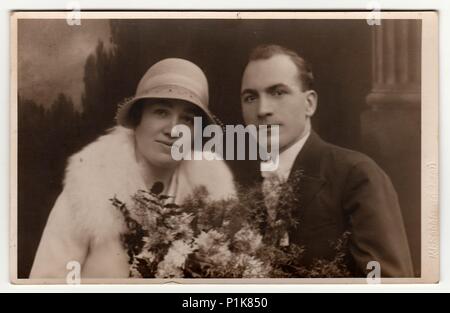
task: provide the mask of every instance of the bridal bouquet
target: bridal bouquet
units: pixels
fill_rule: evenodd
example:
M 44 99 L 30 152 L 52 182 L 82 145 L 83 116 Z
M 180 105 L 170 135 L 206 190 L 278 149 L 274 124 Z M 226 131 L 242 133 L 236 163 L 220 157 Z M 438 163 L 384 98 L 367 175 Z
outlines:
M 349 234 L 344 234 L 342 241 L 336 245 L 336 258 L 331 261 L 317 261 L 313 267 L 305 268 L 301 264 L 303 248 L 294 244 L 280 245 L 288 229 L 296 227 L 297 221 L 293 218 L 288 205 L 280 205 L 280 211 L 274 221 L 269 220 L 261 195 L 255 190 L 241 190 L 239 197 L 220 201 L 211 201 L 205 188 L 200 188 L 180 206 L 172 202 L 170 196 L 161 194 L 164 187 L 161 183 L 156 183 L 150 191 L 139 190 L 133 197 L 133 206 L 129 208 L 126 204 L 116 198 L 111 199 L 112 203 L 123 215 L 127 228 L 121 239 L 129 257 L 130 277 L 137 278 L 278 278 L 301 277 L 346 277 L 350 275 L 345 265 L 345 245 Z M 294 192 L 289 197 L 295 197 Z

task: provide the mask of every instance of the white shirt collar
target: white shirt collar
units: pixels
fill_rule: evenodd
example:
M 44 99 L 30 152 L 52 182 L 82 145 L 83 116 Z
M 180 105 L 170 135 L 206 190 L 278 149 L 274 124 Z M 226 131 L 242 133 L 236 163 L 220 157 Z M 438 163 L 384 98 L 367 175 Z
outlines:
M 310 130 L 305 135 L 290 147 L 286 150 L 280 153 L 279 158 L 279 162 L 277 170 L 273 171 L 274 172 L 261 171 L 263 178 L 276 176 L 282 181 L 287 181 L 295 161 L 298 155 L 302 149 L 310 135 Z

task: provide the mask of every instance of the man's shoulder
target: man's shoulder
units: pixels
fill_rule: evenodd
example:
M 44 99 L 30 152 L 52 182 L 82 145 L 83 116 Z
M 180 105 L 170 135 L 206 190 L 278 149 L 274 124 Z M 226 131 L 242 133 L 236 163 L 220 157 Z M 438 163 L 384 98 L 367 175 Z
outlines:
M 325 144 L 325 149 L 328 151 L 327 156 L 337 162 L 347 164 L 351 166 L 356 165 L 360 163 L 374 163 L 373 159 L 361 152 L 347 148 L 342 147 L 328 142 L 324 142 Z
M 323 164 L 326 166 L 330 166 L 343 168 L 349 170 L 354 170 L 362 172 L 383 172 L 379 166 L 372 158 L 362 152 L 342 147 L 322 140 L 323 144 Z
M 325 141 L 319 138 L 320 141 L 315 144 L 321 148 L 314 149 L 317 154 L 313 156 L 319 160 L 316 164 L 315 176 L 318 176 L 329 182 L 341 184 L 351 184 L 369 183 L 373 185 L 384 184 L 386 183 L 391 184 L 390 179 L 384 170 L 371 158 L 367 155 L 361 152 L 339 146 Z

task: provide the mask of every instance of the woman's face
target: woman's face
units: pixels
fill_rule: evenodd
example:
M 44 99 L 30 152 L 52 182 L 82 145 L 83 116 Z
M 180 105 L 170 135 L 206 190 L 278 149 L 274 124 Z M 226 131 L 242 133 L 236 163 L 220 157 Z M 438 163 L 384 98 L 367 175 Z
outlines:
M 189 127 L 193 138 L 194 130 L 194 115 L 198 111 L 194 105 L 183 101 L 168 99 L 157 100 L 151 99 L 143 103 L 142 113 L 140 122 L 135 129 L 136 142 L 138 151 L 146 160 L 150 165 L 161 168 L 172 168 L 176 166 L 179 161 L 174 160 L 171 154 L 172 145 L 178 138 L 171 136 L 171 132 L 174 126 L 179 125 L 185 125 Z

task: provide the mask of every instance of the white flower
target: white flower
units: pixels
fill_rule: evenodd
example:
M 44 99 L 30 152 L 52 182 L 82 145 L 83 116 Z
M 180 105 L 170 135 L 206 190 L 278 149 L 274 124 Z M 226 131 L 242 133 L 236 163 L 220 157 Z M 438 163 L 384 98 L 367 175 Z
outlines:
M 158 264 L 158 268 L 157 270 L 156 277 L 161 278 L 166 278 L 183 277 L 183 271 L 186 260 L 189 254 L 193 253 L 194 247 L 190 244 L 182 240 L 178 240 L 173 243 L 168 252 L 161 263 Z
M 267 278 L 270 271 L 270 267 L 254 257 L 247 254 L 241 254 L 237 256 L 235 266 L 236 268 L 240 267 L 245 269 L 243 273 L 242 278 Z
M 214 230 L 211 230 L 206 233 L 202 232 L 195 240 L 195 244 L 198 248 L 198 252 L 203 258 L 206 261 L 217 266 L 224 266 L 228 264 L 232 257 L 232 253 L 229 249 L 229 241 L 226 240 L 226 236 L 223 234 Z
M 217 230 L 211 230 L 207 232 L 201 232 L 195 240 L 195 242 L 200 252 L 203 253 L 207 254 L 211 252 L 216 248 L 227 243 L 225 235 L 216 231 Z
M 233 256 L 231 251 L 229 249 L 228 244 L 226 245 L 221 245 L 215 248 L 213 254 L 207 256 L 212 264 L 220 266 L 224 266 L 228 264 Z
M 158 270 L 155 276 L 157 278 L 179 278 L 183 277 L 183 270 L 179 268 L 175 267 L 174 267 L 170 264 L 162 262 L 158 266 Z
M 193 231 L 191 227 L 191 223 L 195 217 L 191 214 L 183 213 L 179 215 L 169 216 L 171 217 L 167 218 L 166 223 L 170 230 L 170 236 L 174 238 L 180 236 L 182 238 L 187 240 L 192 239 L 193 235 Z
M 260 234 L 255 231 L 248 225 L 244 227 L 234 235 L 233 242 L 234 245 L 239 251 L 249 253 L 247 254 L 252 254 L 256 253 L 256 251 L 262 247 L 262 242 L 263 238 Z

